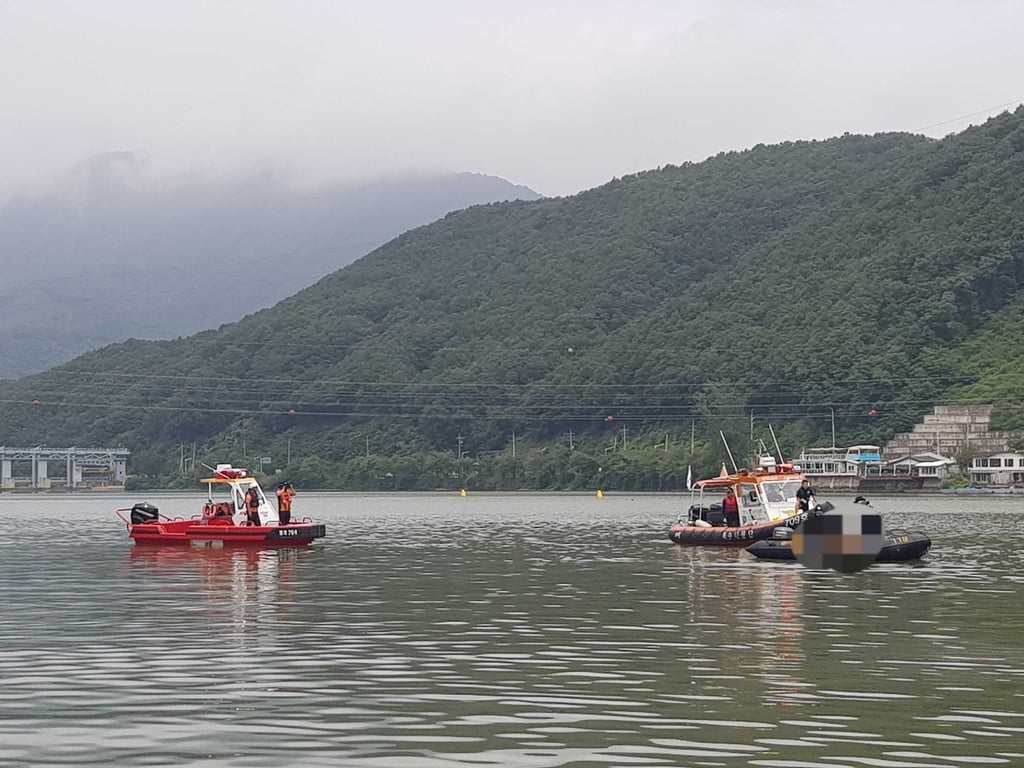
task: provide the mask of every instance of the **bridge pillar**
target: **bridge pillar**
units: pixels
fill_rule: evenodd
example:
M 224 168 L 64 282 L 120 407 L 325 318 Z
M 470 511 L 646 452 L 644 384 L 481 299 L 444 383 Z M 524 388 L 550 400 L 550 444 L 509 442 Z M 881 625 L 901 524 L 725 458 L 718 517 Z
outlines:
M 51 486 L 48 477 L 48 460 L 34 455 L 33 460 L 33 487 L 40 489 L 47 489 Z
M 12 461 L 5 458 L 0 461 L 0 490 L 7 490 L 15 488 L 12 470 Z

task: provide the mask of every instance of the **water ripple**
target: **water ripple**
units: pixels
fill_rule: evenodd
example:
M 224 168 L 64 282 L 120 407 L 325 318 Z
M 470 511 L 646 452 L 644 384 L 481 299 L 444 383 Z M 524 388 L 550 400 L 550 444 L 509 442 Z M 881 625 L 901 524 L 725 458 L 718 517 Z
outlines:
M 1024 518 L 1002 500 L 900 499 L 903 512 L 886 523 L 929 530 L 937 545 L 924 563 L 881 567 L 848 576 L 756 561 L 741 551 L 686 550 L 667 543 L 663 530 L 681 502 L 676 497 L 490 496 L 372 496 L 303 494 L 303 512 L 327 521 L 330 537 L 306 550 L 198 550 L 131 547 L 109 511 L 129 499 L 0 496 L 0 560 L 5 573 L 5 606 L 0 625 L 0 766 L 333 766 L 409 768 L 492 766 L 889 766 L 1022 764 L 1024 750 L 1022 618 L 1006 607 L 1022 605 L 1024 555 L 1008 542 Z M 156 502 L 176 514 L 187 514 L 194 497 L 169 496 Z M 34 518 L 46 519 L 54 540 L 39 540 Z M 973 506 L 972 525 L 965 527 L 964 506 Z

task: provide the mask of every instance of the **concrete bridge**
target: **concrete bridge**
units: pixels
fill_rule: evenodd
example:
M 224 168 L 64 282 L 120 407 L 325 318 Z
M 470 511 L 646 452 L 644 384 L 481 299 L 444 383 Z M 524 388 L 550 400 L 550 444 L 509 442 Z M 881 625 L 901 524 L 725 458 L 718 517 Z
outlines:
M 101 488 L 123 490 L 127 474 L 126 468 L 129 451 L 123 448 L 111 449 L 98 448 L 86 449 L 71 448 L 57 449 L 43 447 L 19 448 L 0 446 L 0 491 L 64 490 L 68 491 Z

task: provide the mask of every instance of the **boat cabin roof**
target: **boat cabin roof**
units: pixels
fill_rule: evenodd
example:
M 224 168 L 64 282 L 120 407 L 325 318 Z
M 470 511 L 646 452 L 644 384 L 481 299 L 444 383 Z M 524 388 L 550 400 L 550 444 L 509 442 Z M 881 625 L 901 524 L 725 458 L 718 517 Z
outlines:
M 210 485 L 215 484 L 220 484 L 237 485 L 242 484 L 247 485 L 258 484 L 256 477 L 241 477 L 225 478 L 221 477 L 203 478 L 199 482 Z
M 785 480 L 804 479 L 804 474 L 796 469 L 795 465 L 786 463 L 771 466 L 770 468 L 760 467 L 753 469 L 742 469 L 729 475 L 722 466 L 722 473 L 717 477 L 711 477 L 706 480 L 698 480 L 692 484 L 694 488 L 725 488 L 744 483 L 761 483 L 767 480 Z
M 200 482 L 207 485 L 217 484 L 219 483 L 231 485 L 247 485 L 258 484 L 256 478 L 250 475 L 247 469 L 243 468 L 236 468 L 229 464 L 218 464 L 216 468 L 208 467 L 213 473 L 213 477 L 206 478 L 202 478 Z
M 782 464 L 773 470 L 767 471 L 762 469 L 742 470 L 736 473 L 698 481 L 693 486 L 698 489 L 708 489 L 733 487 L 740 484 L 749 483 L 759 484 L 765 481 L 781 481 L 797 479 L 804 480 L 804 474 L 796 471 L 791 464 Z

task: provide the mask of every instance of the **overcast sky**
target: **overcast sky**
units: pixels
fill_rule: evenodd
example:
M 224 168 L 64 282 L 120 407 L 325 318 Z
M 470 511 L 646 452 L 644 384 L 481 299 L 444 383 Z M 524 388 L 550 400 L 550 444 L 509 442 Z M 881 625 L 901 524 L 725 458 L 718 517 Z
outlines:
M 271 168 L 301 183 L 351 179 L 414 170 L 494 173 L 548 195 L 570 194 L 624 174 L 761 143 L 896 130 L 942 136 L 1024 101 L 1024 3 L 994 0 L 691 1 L 687 0 L 408 0 L 0 0 L 0 195 L 49 183 L 85 158 L 110 151 L 132 151 L 144 157 L 153 176 L 192 174 L 215 177 Z

